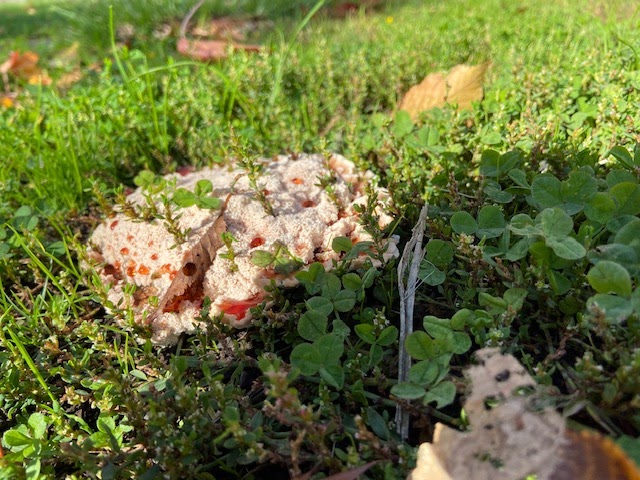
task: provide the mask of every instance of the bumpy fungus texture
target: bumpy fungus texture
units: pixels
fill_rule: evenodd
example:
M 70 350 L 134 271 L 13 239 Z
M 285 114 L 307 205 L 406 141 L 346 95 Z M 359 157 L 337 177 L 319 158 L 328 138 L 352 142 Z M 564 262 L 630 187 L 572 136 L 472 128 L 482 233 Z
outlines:
M 180 333 L 194 331 L 204 297 L 211 298 L 211 316 L 224 315 L 222 320 L 236 327 L 246 327 L 251 321 L 250 309 L 266 300 L 264 287 L 273 280 L 279 285 L 287 287 L 298 284 L 293 275 L 278 274 L 271 266 L 264 268 L 251 263 L 251 253 L 259 249 L 274 253 L 280 244 L 306 265 L 321 261 L 328 270 L 338 255 L 331 248 L 332 240 L 338 236 L 348 236 L 353 242 L 370 240 L 353 207 L 367 201 L 363 186 L 372 179 L 370 172 L 357 173 L 352 162 L 339 155 L 333 155 L 328 159 L 321 155 L 302 155 L 264 159 L 264 170 L 259 179 L 259 185 L 273 209 L 275 216 L 267 214 L 241 169 L 233 166 L 214 167 L 183 175 L 173 174 L 165 178 L 176 181 L 176 188 L 194 189 L 198 180 L 209 179 L 215 187 L 210 195 L 228 200 L 225 211 L 202 209 L 196 206 L 180 209 L 179 227 L 190 230 L 186 242 L 177 246 L 175 237 L 168 231 L 162 219 L 149 222 L 137 221 L 119 213 L 98 226 L 90 239 L 89 253 L 104 284 L 108 286 L 108 301 L 114 308 L 132 308 L 137 322 L 151 321 L 154 331 L 153 340 L 157 343 L 172 343 Z M 236 240 L 232 242 L 233 260 L 226 258 L 227 247 L 219 242 L 201 281 L 166 301 L 164 297 L 176 277 L 200 276 L 189 258 L 206 233 L 221 228 L 211 228 L 221 216 L 220 222 Z M 397 238 L 387 239 L 386 259 L 397 256 Z M 331 196 L 319 183 L 319 178 L 333 177 Z M 146 201 L 140 189 L 130 195 L 129 200 L 140 205 Z M 380 209 L 380 225 L 386 226 L 392 219 Z M 154 296 L 160 300 L 158 309 L 149 303 Z M 381 189 L 378 193 L 381 203 L 388 197 Z M 136 288 L 124 288 L 133 283 Z

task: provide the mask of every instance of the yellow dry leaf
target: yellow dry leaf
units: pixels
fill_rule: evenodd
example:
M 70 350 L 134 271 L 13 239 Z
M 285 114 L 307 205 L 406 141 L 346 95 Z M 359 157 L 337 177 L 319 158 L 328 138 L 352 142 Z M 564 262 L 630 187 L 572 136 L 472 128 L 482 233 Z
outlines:
M 421 83 L 410 88 L 404 96 L 399 105 L 399 110 L 406 110 L 414 120 L 422 112 L 449 104 L 456 105 L 458 109 L 468 109 L 473 101 L 481 100 L 483 96 L 483 81 L 489 62 L 479 65 L 472 66 L 464 65 L 458 65 L 453 68 L 446 77 L 441 73 L 433 73 L 427 76 Z
M 0 107 L 7 109 L 13 107 L 15 103 L 13 99 L 8 95 L 0 95 Z

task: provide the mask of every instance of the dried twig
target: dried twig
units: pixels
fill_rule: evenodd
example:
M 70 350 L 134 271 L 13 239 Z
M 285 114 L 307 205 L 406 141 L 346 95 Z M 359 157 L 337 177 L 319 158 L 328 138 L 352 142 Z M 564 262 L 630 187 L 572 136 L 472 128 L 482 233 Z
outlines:
M 406 351 L 405 344 L 407 337 L 413 332 L 413 317 L 416 288 L 417 290 L 419 268 L 426 251 L 422 248 L 428 210 L 428 204 L 422 207 L 417 224 L 413 227 L 412 236 L 406 245 L 398 265 L 398 286 L 400 301 L 400 324 L 398 381 L 403 382 L 408 380 L 408 372 L 411 366 L 411 360 L 409 355 Z M 396 410 L 396 430 L 403 440 L 408 437 L 409 423 L 409 414 L 399 403 Z

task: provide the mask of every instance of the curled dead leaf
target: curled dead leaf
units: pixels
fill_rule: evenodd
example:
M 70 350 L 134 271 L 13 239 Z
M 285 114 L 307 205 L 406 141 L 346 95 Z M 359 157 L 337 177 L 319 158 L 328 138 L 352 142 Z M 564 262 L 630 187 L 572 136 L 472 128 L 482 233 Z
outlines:
M 471 393 L 465 403 L 471 428 L 470 432 L 461 432 L 437 423 L 432 443 L 421 444 L 416 469 L 409 475 L 408 480 L 484 480 L 489 478 L 497 480 L 517 480 L 534 474 L 538 480 L 598 480 L 603 479 L 640 480 L 640 471 L 613 442 L 598 434 L 566 430 L 564 418 L 552 408 L 539 406 L 535 382 L 513 356 L 500 354 L 496 349 L 483 349 L 476 353 L 481 364 L 468 369 L 467 375 L 471 381 Z M 534 390 L 533 395 L 523 395 L 523 390 Z
M 22 53 L 13 50 L 6 61 L 0 65 L 0 74 L 5 76 L 9 74 L 15 77 L 26 81 L 30 84 L 34 84 L 51 85 L 51 79 L 37 65 L 39 57 L 36 53 L 29 51 Z
M 229 49 L 242 50 L 252 52 L 260 52 L 260 46 L 254 45 L 235 43 L 224 40 L 193 40 L 185 38 L 180 38 L 177 43 L 177 51 L 181 54 L 201 61 L 218 60 L 227 58 Z
M 404 96 L 399 105 L 399 110 L 406 110 L 414 120 L 422 112 L 449 104 L 456 105 L 459 110 L 470 108 L 472 102 L 483 99 L 483 82 L 489 63 L 473 66 L 463 65 L 457 65 L 445 76 L 441 73 L 433 73 L 427 76 L 421 83 L 410 88 Z
M 189 301 L 196 302 L 202 300 L 204 294 L 203 289 L 203 281 L 206 273 L 215 258 L 217 251 L 223 244 L 221 236 L 226 229 L 226 224 L 224 218 L 225 202 L 218 217 L 196 244 L 185 254 L 183 263 L 165 294 L 160 300 L 157 309 L 146 319 L 152 326 L 160 313 L 174 312 L 178 311 L 183 301 Z

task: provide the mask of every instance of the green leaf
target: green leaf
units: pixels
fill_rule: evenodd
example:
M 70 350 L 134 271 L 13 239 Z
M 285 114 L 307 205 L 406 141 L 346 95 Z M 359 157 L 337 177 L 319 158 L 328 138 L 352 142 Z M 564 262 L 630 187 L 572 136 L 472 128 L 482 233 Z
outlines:
M 525 214 L 515 214 L 511 219 L 509 225 L 510 230 L 517 235 L 526 236 L 538 235 L 541 234 L 541 230 L 536 226 L 533 220 L 529 215 Z
M 531 244 L 531 237 L 527 237 L 521 239 L 511 246 L 504 257 L 509 261 L 515 261 L 519 260 L 523 258 L 528 254 L 529 248 Z
M 206 179 L 200 179 L 202 180 L 198 180 L 195 187 L 194 192 L 196 196 L 200 197 L 209 193 L 213 191 L 213 186 L 211 181 Z
M 350 335 L 351 331 L 350 327 L 346 323 L 339 319 L 335 319 L 332 323 L 332 333 L 340 337 L 340 338 L 345 339 Z
M 314 341 L 327 333 L 328 321 L 328 316 L 317 310 L 309 310 L 302 315 L 299 320 L 297 326 L 297 330 L 301 337 L 305 339 L 305 340 Z
M 548 238 L 560 239 L 570 234 L 573 230 L 573 220 L 569 215 L 559 208 L 547 208 L 540 213 L 538 218 L 543 235 Z
M 423 399 L 423 403 L 427 404 L 432 402 L 436 402 L 436 408 L 442 408 L 453 403 L 456 393 L 455 385 L 450 381 L 444 381 L 429 389 Z
M 425 258 L 436 266 L 440 267 L 444 267 L 450 264 L 453 260 L 454 251 L 451 243 L 438 239 L 430 239 L 425 248 Z
M 408 372 L 409 380 L 414 384 L 424 386 L 428 386 L 435 382 L 439 373 L 439 367 L 438 363 L 431 360 L 422 360 L 413 365 Z
M 594 196 L 597 191 L 597 182 L 592 172 L 581 169 L 571 173 L 566 181 L 562 183 L 562 194 L 565 204 L 576 205 L 577 210 L 573 212 L 567 210 L 566 205 L 564 209 L 568 213 L 576 213 L 582 209 L 584 204 L 589 201 Z
M 436 348 L 431 337 L 425 331 L 415 331 L 408 336 L 406 340 L 406 349 L 410 356 L 418 360 L 424 360 L 432 358 L 436 355 Z
M 375 327 L 370 324 L 359 324 L 354 327 L 356 333 L 361 340 L 368 344 L 375 344 L 377 340 L 375 334 Z
M 290 362 L 292 366 L 298 368 L 303 375 L 313 375 L 317 373 L 322 366 L 321 355 L 316 346 L 308 343 L 302 343 L 293 348 L 290 357 Z
M 616 205 L 609 193 L 597 192 L 584 207 L 584 213 L 588 219 L 599 223 L 606 224 L 613 216 L 616 209 Z
M 197 198 L 195 194 L 189 190 L 182 188 L 177 188 L 172 197 L 173 203 L 180 207 L 184 208 L 189 207 L 195 205 Z
M 391 387 L 390 393 L 396 397 L 408 400 L 412 400 L 422 398 L 426 393 L 425 389 L 422 386 L 407 382 L 401 382 Z
M 518 151 L 511 151 L 501 155 L 497 152 L 493 150 L 487 150 L 482 153 L 479 169 L 480 174 L 489 177 L 498 177 L 508 172 L 517 166 L 521 162 L 522 158 Z M 501 141 L 499 134 L 498 136 L 499 141 Z
M 341 290 L 342 285 L 340 279 L 335 275 L 331 273 L 327 273 L 323 278 L 322 293 L 323 296 L 331 299 L 335 297 Z
M 640 219 L 634 218 L 618 230 L 614 237 L 614 243 L 626 245 L 634 249 L 637 255 L 640 257 Z
M 562 191 L 562 183 L 554 176 L 550 174 L 542 174 L 536 176 L 533 181 L 531 187 L 532 198 L 543 208 L 548 208 L 557 206 L 563 204 Z
M 611 155 L 619 162 L 624 166 L 630 169 L 634 169 L 634 163 L 630 153 L 627 149 L 621 146 L 614 146 L 608 153 Z
M 30 444 L 34 442 L 34 439 L 15 429 L 11 429 L 4 432 L 2 439 L 4 444 L 10 447 L 23 447 Z
M 274 255 L 267 251 L 261 250 L 253 250 L 250 255 L 250 261 L 255 265 L 262 268 L 266 268 L 273 264 L 275 260 Z
M 398 138 L 403 138 L 414 130 L 414 125 L 408 112 L 404 110 L 399 110 L 395 115 L 392 130 L 393 135 Z
M 469 335 L 463 332 L 453 332 L 452 336 L 451 345 L 451 352 L 455 354 L 462 354 L 467 352 L 471 348 L 472 344 L 471 337 L 470 339 Z
M 632 290 L 632 285 L 631 278 L 627 270 L 620 264 L 608 260 L 604 260 L 597 263 L 588 273 L 587 278 L 588 282 L 594 289 L 597 293 L 611 293 L 626 297 L 630 297 Z
M 546 238 L 546 245 L 551 248 L 558 257 L 569 260 L 577 260 L 584 257 L 586 254 L 586 249 L 575 239 L 571 237 L 567 237 L 563 238 Z
M 152 185 L 154 182 L 156 177 L 154 173 L 148 170 L 141 170 L 136 176 L 133 181 L 136 186 L 141 187 L 146 187 Z
M 437 339 L 443 338 L 444 339 L 449 339 L 452 335 L 452 331 L 450 327 L 450 320 L 446 319 L 441 319 L 432 315 L 428 315 L 423 318 L 423 326 L 426 331 L 432 338 Z
M 367 423 L 371 428 L 375 435 L 384 440 L 388 440 L 391 435 L 386 421 L 374 408 L 369 406 L 366 410 Z
M 527 179 L 526 174 L 523 170 L 519 169 L 513 169 L 508 172 L 509 178 L 514 181 L 516 185 L 523 188 L 530 189 L 530 186 Z
M 563 295 L 571 289 L 572 285 L 571 281 L 565 276 L 555 270 L 549 269 L 546 273 L 550 284 L 553 290 L 556 295 Z
M 344 371 L 341 365 L 335 364 L 325 366 L 321 367 L 319 371 L 320 377 L 331 386 L 338 390 L 342 389 L 344 385 L 345 376 Z
M 479 211 L 477 220 L 478 228 L 476 234 L 478 238 L 495 238 L 500 236 L 504 231 L 506 223 L 504 215 L 501 209 L 496 206 L 489 205 L 484 207 Z
M 452 329 L 457 330 L 462 330 L 466 325 L 470 324 L 470 323 L 474 316 L 473 312 L 469 309 L 463 308 L 457 312 L 451 317 L 450 324 Z
M 398 336 L 398 331 L 397 327 L 391 325 L 384 328 L 380 333 L 376 342 L 379 346 L 388 346 L 392 344 L 397 340 Z
M 636 215 L 640 213 L 640 186 L 631 182 L 622 182 L 612 187 L 609 192 L 616 205 L 616 215 Z
M 450 221 L 452 229 L 457 233 L 461 234 L 462 233 L 470 235 L 475 233 L 477 231 L 478 227 L 476 220 L 467 212 L 463 211 L 458 211 L 453 214 Z
M 342 283 L 345 289 L 353 291 L 358 291 L 362 286 L 362 280 L 358 274 L 352 272 L 345 274 L 342 278 Z
M 330 333 L 322 336 L 315 341 L 314 344 L 320 354 L 320 359 L 323 365 L 325 366 L 339 363 L 340 358 L 344 352 L 344 341 L 342 337 L 334 333 Z
M 35 412 L 30 415 L 28 420 L 28 424 L 33 434 L 33 439 L 42 439 L 45 437 L 46 431 L 48 427 L 47 417 L 41 413 Z
M 524 300 L 526 299 L 527 295 L 527 290 L 523 288 L 509 288 L 504 293 L 503 297 L 508 306 L 512 307 L 516 311 L 521 310 L 524 304 Z
M 305 302 L 309 311 L 313 310 L 325 316 L 330 315 L 333 311 L 334 307 L 332 302 L 328 299 L 320 296 L 316 296 L 309 299 Z
M 321 288 L 320 281 L 325 273 L 324 267 L 320 262 L 315 262 L 308 266 L 308 270 L 303 270 L 296 273 L 295 277 L 299 282 L 305 286 L 307 293 L 313 295 L 319 292 Z
M 446 277 L 445 273 L 438 268 L 429 261 L 423 260 L 420 265 L 418 276 L 420 280 L 428 285 L 432 286 L 436 286 L 441 284 L 445 282 Z
M 633 304 L 629 299 L 607 294 L 597 294 L 587 300 L 586 306 L 589 311 L 597 310 L 601 310 L 604 312 L 606 321 L 611 324 L 619 324 L 626 320 L 633 312 Z
M 489 314 L 495 315 L 503 313 L 507 308 L 507 302 L 503 298 L 494 296 L 488 293 L 484 292 L 480 292 L 478 295 L 478 301 L 479 305 L 485 307 L 489 307 Z
M 340 237 L 335 237 L 332 241 L 332 248 L 334 252 L 339 253 L 343 252 L 348 253 L 352 249 L 353 245 L 352 241 L 348 237 L 342 236 L 338 236 Z
M 342 290 L 334 297 L 333 304 L 334 307 L 337 312 L 347 312 L 351 311 L 354 307 L 356 302 L 356 296 L 354 291 L 350 290 Z
M 219 198 L 213 197 L 199 197 L 196 201 L 197 208 L 206 209 L 216 209 L 220 208 L 222 202 Z

